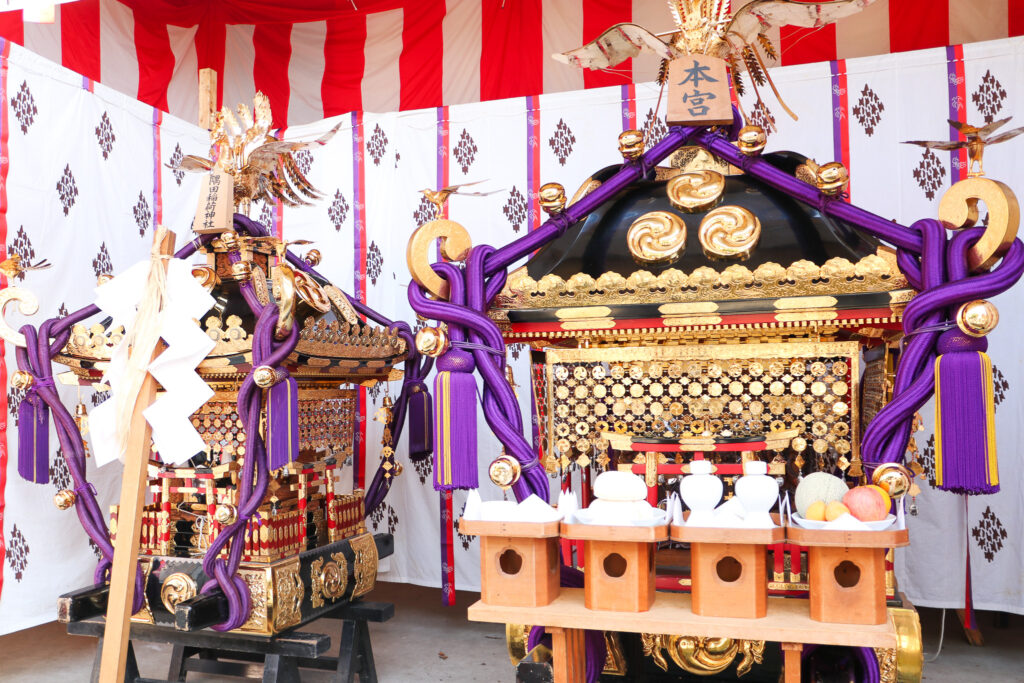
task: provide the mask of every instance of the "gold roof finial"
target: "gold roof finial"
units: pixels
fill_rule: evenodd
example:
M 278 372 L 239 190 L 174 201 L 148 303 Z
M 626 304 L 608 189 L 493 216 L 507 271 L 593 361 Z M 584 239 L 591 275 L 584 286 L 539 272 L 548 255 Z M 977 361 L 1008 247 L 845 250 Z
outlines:
M 758 86 L 769 85 L 782 107 L 796 120 L 795 114 L 785 105 L 767 73 L 767 62 L 777 60 L 776 50 L 767 35 L 769 29 L 788 25 L 811 28 L 819 28 L 861 11 L 875 0 L 835 0 L 817 3 L 799 2 L 795 0 L 753 0 L 732 12 L 730 0 L 667 0 L 676 30 L 658 34 L 632 23 L 616 24 L 582 47 L 552 55 L 557 61 L 591 70 L 608 70 L 642 53 L 655 54 L 666 62 L 687 54 L 703 54 L 722 59 L 728 62 L 737 94 L 745 92 L 741 71 L 747 70 L 757 98 L 761 99 Z M 658 82 L 664 85 L 667 71 L 663 63 Z
M 325 145 L 339 130 L 341 122 L 316 140 L 302 142 L 279 140 L 270 134 L 273 119 L 269 99 L 260 91 L 254 97 L 252 112 L 244 103 L 238 105 L 237 114 L 225 106 L 217 113 L 211 133 L 210 159 L 190 154 L 167 166 L 173 169 L 189 172 L 207 172 L 216 169 L 230 175 L 233 181 L 235 208 L 247 213 L 252 201 L 262 200 L 272 202 L 279 200 L 288 206 L 312 205 L 311 201 L 323 198 L 299 166 L 293 154 L 312 145 Z

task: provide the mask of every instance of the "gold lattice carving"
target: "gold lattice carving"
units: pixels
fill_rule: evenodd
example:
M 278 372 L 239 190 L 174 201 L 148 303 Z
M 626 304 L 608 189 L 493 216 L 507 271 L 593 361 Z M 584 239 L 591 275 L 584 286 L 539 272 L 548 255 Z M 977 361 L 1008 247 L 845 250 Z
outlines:
M 571 461 L 606 462 L 610 444 L 603 431 L 640 437 L 757 436 L 794 428 L 799 434 L 790 447 L 831 466 L 842 457 L 850 458 L 858 450 L 857 385 L 859 378 L 859 358 L 857 342 L 789 342 L 783 343 L 576 349 L 549 350 L 546 371 L 548 419 L 547 430 L 548 451 L 565 466 Z
M 878 661 L 879 669 L 879 683 L 897 683 L 897 654 L 895 648 L 875 648 L 874 652 Z

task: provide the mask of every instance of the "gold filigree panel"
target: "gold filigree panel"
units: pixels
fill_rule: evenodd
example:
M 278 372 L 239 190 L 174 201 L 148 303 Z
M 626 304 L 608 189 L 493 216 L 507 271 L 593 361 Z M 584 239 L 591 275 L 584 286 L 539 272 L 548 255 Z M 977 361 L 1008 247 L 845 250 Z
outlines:
M 274 631 L 279 632 L 299 624 L 301 620 L 301 604 L 304 597 L 305 586 L 299 574 L 299 560 L 297 556 L 292 563 L 274 566 L 274 594 L 273 599 Z
M 378 551 L 373 536 L 367 533 L 354 537 L 349 541 L 354 554 L 354 563 L 355 585 L 352 594 L 353 599 L 366 594 L 374 588 L 378 566 Z

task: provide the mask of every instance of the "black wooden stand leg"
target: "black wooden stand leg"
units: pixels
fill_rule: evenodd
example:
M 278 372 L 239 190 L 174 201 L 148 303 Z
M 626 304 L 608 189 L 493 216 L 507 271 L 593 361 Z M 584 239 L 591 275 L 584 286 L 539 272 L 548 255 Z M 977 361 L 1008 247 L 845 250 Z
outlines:
M 359 658 L 361 659 L 359 671 L 360 677 L 360 683 L 377 683 L 377 677 L 367 621 L 358 621 L 357 628 L 359 643 Z
M 273 654 L 268 654 L 265 659 L 263 677 L 262 679 L 263 683 L 300 683 L 299 671 L 295 658 Z
M 190 657 L 199 652 L 202 658 L 202 653 L 198 648 L 190 647 L 179 644 L 173 645 L 167 680 L 179 683 L 186 681 L 187 672 L 186 661 Z
M 356 626 L 356 622 L 349 620 L 343 620 L 340 639 L 336 683 L 353 683 L 355 674 L 359 671 Z
M 140 676 L 136 658 L 134 652 L 131 641 L 129 640 L 127 652 L 126 666 L 124 680 L 125 683 L 135 683 Z M 98 683 L 101 663 L 103 644 L 104 638 L 99 636 L 91 677 L 90 679 L 92 683 Z

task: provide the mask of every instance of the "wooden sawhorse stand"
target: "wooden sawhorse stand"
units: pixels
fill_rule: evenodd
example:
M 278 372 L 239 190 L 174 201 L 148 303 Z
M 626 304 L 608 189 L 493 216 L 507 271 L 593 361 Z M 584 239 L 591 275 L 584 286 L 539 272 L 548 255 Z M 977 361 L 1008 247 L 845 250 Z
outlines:
M 394 604 L 361 601 L 342 605 L 320 618 L 342 620 L 339 657 L 330 657 L 325 655 L 331 644 L 330 636 L 324 634 L 289 631 L 270 637 L 205 630 L 190 632 L 176 631 L 173 627 L 132 623 L 130 640 L 170 643 L 173 647 L 168 679 L 146 679 L 139 676 L 137 662 L 130 642 L 124 683 L 181 683 L 190 671 L 260 680 L 264 683 L 300 683 L 299 668 L 311 668 L 336 672 L 331 683 L 352 683 L 357 673 L 361 683 L 377 683 L 377 677 L 367 622 L 382 623 L 394 617 Z M 68 624 L 68 634 L 98 637 L 99 641 L 91 679 L 93 683 L 98 681 L 104 626 L 103 618 L 95 617 Z

